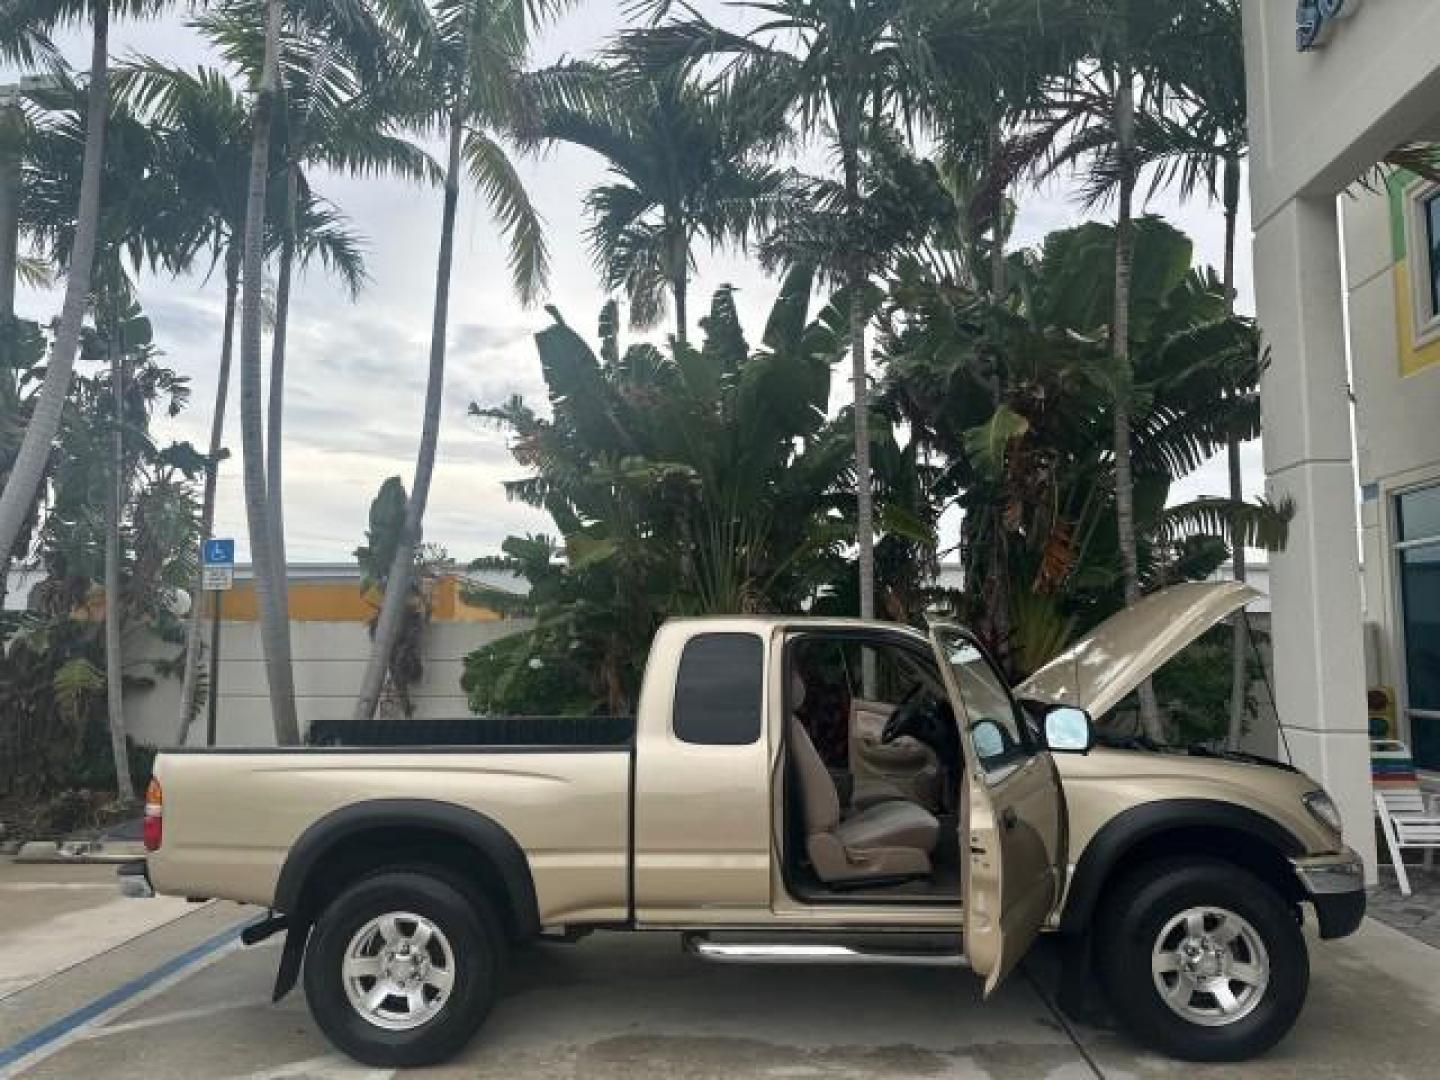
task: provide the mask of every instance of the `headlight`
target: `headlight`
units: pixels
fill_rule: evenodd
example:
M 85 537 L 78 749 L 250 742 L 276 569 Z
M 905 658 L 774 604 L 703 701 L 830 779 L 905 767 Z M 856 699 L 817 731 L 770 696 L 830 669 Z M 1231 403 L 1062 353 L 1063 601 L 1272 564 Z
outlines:
M 1337 835 L 1342 834 L 1342 821 L 1338 808 L 1325 790 L 1316 790 L 1302 796 L 1302 802 L 1314 818 Z

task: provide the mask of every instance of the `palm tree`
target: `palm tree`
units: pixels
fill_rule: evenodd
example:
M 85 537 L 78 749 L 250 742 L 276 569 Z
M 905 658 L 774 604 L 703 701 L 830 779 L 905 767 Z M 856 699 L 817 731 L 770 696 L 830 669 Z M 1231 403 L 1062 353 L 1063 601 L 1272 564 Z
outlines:
M 164 171 L 175 179 L 175 215 L 184 221 L 175 229 L 185 235 L 184 247 L 166 260 L 172 273 L 188 272 L 207 253 L 212 267 L 221 266 L 225 296 L 216 392 L 211 421 L 200 529 L 202 537 L 213 532 L 216 489 L 224 446 L 224 427 L 231 372 L 249 165 L 248 142 L 249 115 L 242 95 L 221 71 L 203 66 L 192 72 L 145 60 L 121 69 L 116 78 L 118 93 L 135 104 L 158 129 Z M 316 256 L 354 292 L 364 275 L 359 240 L 345 228 L 343 220 L 305 184 L 296 220 L 297 248 L 302 266 Z M 175 740 L 181 745 L 195 711 L 203 624 L 201 604 L 192 604 L 187 626 L 186 660 Z M 272 194 L 266 242 L 266 254 L 273 254 L 281 245 L 277 224 L 283 217 Z M 199 568 L 192 595 L 202 596 Z
M 1028 162 L 1023 142 L 1013 129 L 1015 120 L 1033 106 L 1048 77 L 1065 68 L 1074 49 L 1075 14 L 1059 4 L 1042 8 L 1022 0 L 973 0 L 941 5 L 927 32 L 937 68 L 930 111 L 935 115 L 943 149 L 940 161 L 958 211 L 957 247 L 973 249 L 973 258 L 962 266 L 975 286 L 988 278 L 988 293 L 997 304 L 1009 301 L 1012 290 L 1007 269 L 1006 245 L 1016 217 L 1011 192 Z M 994 506 L 986 517 L 995 529 L 995 543 L 988 545 L 994 563 L 981 576 L 991 589 L 983 619 L 992 629 L 992 648 L 1001 667 L 1009 667 L 1011 621 L 1003 508 Z M 991 406 L 1001 405 L 1001 382 L 997 372 L 986 381 Z M 988 244 L 980 242 L 979 231 L 989 231 Z
M 1108 434 L 1114 405 L 1104 332 L 1113 314 L 1114 229 L 1094 222 L 1048 236 L 1041 251 L 1013 253 L 1007 273 L 1023 285 L 1016 300 L 997 303 L 982 284 L 902 281 L 895 293 L 904 313 L 884 342 L 888 368 L 881 400 L 908 421 L 914 436 L 941 454 L 965 517 L 965 589 L 958 599 L 963 616 L 971 620 L 990 607 L 992 554 L 1003 529 L 990 519 L 1000 516 L 1013 541 L 1003 566 L 1015 620 L 1014 674 L 1024 675 L 1062 649 L 1069 636 L 1094 624 L 1124 603 Z M 1192 270 L 1190 240 L 1157 218 L 1135 222 L 1137 267 L 1132 349 L 1137 390 L 1131 449 L 1138 491 L 1137 544 L 1142 582 L 1147 588 L 1212 573 L 1235 543 L 1273 549 L 1283 544 L 1289 512 L 1285 507 L 1208 498 L 1166 506 L 1170 485 L 1200 466 L 1236 432 L 1249 439 L 1258 432 L 1259 335 L 1253 321 L 1226 315 L 1223 288 L 1212 272 Z M 998 376 L 1001 403 L 992 407 L 983 387 Z
M 220 264 L 224 288 L 224 312 L 216 392 L 212 413 L 198 533 L 203 538 L 212 534 L 232 361 L 248 177 L 248 112 L 242 97 L 221 71 L 202 67 L 192 73 L 147 60 L 117 74 L 118 90 L 159 127 L 166 171 L 173 177 L 183 211 L 194 216 L 187 248 L 171 267 L 175 272 L 191 269 L 202 251 L 210 253 L 211 265 Z M 198 568 L 186 630 L 185 664 L 175 742 L 182 746 L 195 708 L 200 660 L 203 592 Z
M 865 211 L 861 185 L 866 153 L 897 116 L 913 120 L 929 97 L 920 90 L 933 82 L 935 67 L 923 28 L 931 6 L 920 0 L 854 3 L 849 0 L 738 0 L 733 6 L 756 17 L 758 26 L 742 35 L 723 30 L 697 14 L 633 33 L 628 41 L 652 70 L 695 64 L 709 57 L 724 60 L 735 97 L 763 115 L 792 117 L 804 132 L 822 131 L 841 170 L 836 220 L 848 223 L 853 234 Z M 870 281 L 873 254 L 852 245 L 838 254 L 833 269 L 848 295 L 857 501 L 856 527 L 860 616 L 873 619 L 875 609 L 874 516 L 866 330 L 877 294 Z M 661 1 L 652 6 L 662 15 L 670 5 Z
M 55 28 L 89 18 L 91 25 L 91 58 L 87 88 L 85 151 L 76 216 L 75 238 L 60 319 L 44 382 L 13 467 L 0 494 L 0 558 L 8 563 L 45 472 L 46 464 L 59 424 L 72 374 L 86 307 L 89 302 L 99 220 L 106 119 L 109 99 L 108 47 L 111 14 L 144 17 L 164 7 L 164 0 L 30 0 L 0 9 L 0 58 L 28 65 L 53 51 L 47 36 Z
M 1139 118 L 1137 141 L 1141 158 L 1158 166 L 1156 184 L 1176 182 L 1185 199 L 1203 190 L 1210 199 L 1219 199 L 1224 217 L 1224 249 L 1222 279 L 1228 314 L 1234 314 L 1236 237 L 1241 188 L 1241 165 L 1248 151 L 1248 120 L 1240 6 L 1238 0 L 1200 0 L 1183 8 L 1184 31 L 1176 36 L 1170 76 L 1176 87 L 1176 109 L 1151 111 Z M 1249 627 L 1244 617 L 1237 617 L 1232 628 L 1232 677 L 1227 744 L 1234 749 L 1242 738 L 1249 680 Z M 1237 506 L 1244 498 L 1238 431 L 1226 440 L 1229 497 Z M 1248 577 L 1243 547 L 1232 552 L 1233 577 L 1242 583 Z
M 18 230 L 21 175 L 21 156 L 27 128 L 24 113 L 16 101 L 0 99 L 0 328 L 8 328 L 9 322 L 15 317 L 14 300 L 19 265 Z
M 1175 9 L 1143 0 L 1083 0 L 1077 7 L 1088 16 L 1085 55 L 1069 65 L 1067 72 L 1051 80 L 1045 99 L 1031 112 L 1040 132 L 1031 141 L 1048 158 L 1045 171 L 1050 174 L 1062 167 L 1084 166 L 1086 199 L 1094 205 L 1114 194 L 1116 205 L 1113 310 L 1109 331 L 1114 398 L 1112 439 L 1115 481 L 1115 512 L 1127 605 L 1138 601 L 1141 591 L 1135 520 L 1135 487 L 1131 453 L 1131 416 L 1134 378 L 1131 357 L 1131 333 L 1135 195 L 1144 164 L 1137 128 L 1137 100 L 1140 115 L 1163 110 L 1172 88 L 1165 80 L 1175 72 L 1165 61 L 1173 58 L 1177 41 Z M 1163 742 L 1164 726 L 1150 681 L 1140 687 L 1141 711 L 1147 735 Z
M 307 252 L 300 221 L 306 207 L 315 205 L 305 168 L 319 165 L 338 171 L 438 182 L 440 170 L 425 152 L 394 133 L 393 102 L 390 98 L 396 42 L 393 31 L 415 19 L 418 0 L 393 0 L 381 13 L 359 0 L 300 0 L 287 4 L 279 44 L 279 91 L 284 108 L 277 109 L 272 139 L 278 160 L 274 170 L 285 179 L 274 217 L 279 243 L 265 430 L 266 485 L 269 499 L 273 557 L 278 566 L 286 566 L 283 500 L 283 429 L 285 377 L 291 291 L 297 257 Z M 256 78 L 264 62 L 265 44 L 258 0 L 234 0 L 198 19 L 193 24 L 240 70 Z M 354 295 L 362 278 L 335 264 Z M 401 20 L 397 27 L 383 20 L 382 13 Z M 289 591 L 283 582 L 277 589 L 283 595 Z
M 764 130 L 726 94 L 707 92 L 676 71 L 658 73 L 634 72 L 622 67 L 596 70 L 597 90 L 611 90 L 586 110 L 555 109 L 542 116 L 535 131 L 524 133 L 538 141 L 572 143 L 603 156 L 615 181 L 592 189 L 586 197 L 591 253 L 606 290 L 624 289 L 632 328 L 650 328 L 664 316 L 666 291 L 674 305 L 675 334 L 682 342 L 688 337 L 687 288 L 693 264 L 692 244 L 701 237 L 713 247 L 742 241 L 768 222 L 785 185 L 781 171 L 755 160 L 757 150 L 773 149 L 782 132 L 778 123 Z
M 373 646 L 355 706 L 356 721 L 373 717 L 403 622 L 436 457 L 443 390 L 455 223 L 463 169 L 485 199 L 509 242 L 508 260 L 515 288 L 523 303 L 532 303 L 548 275 L 548 255 L 541 220 L 499 138 L 530 127 L 546 103 L 578 101 L 569 91 L 577 80 L 574 70 L 528 73 L 525 69 L 536 24 L 567 6 L 565 0 L 438 0 L 422 26 L 415 45 L 419 60 L 413 85 L 417 115 L 445 132 L 447 151 L 429 361 L 421 434 L 404 523 L 373 635 Z
M 125 456 L 124 425 L 129 364 L 121 320 L 112 313 L 105 318 L 105 350 L 108 354 L 111 396 L 110 471 L 106 485 L 104 579 L 105 598 L 105 644 L 107 712 L 119 798 L 127 803 L 135 799 L 135 789 L 129 766 L 123 705 L 123 607 L 121 599 L 122 563 L 123 558 L 122 515 L 129 493 Z M 103 304 L 113 312 L 119 304 Z
M 284 10 L 283 0 L 264 0 L 265 31 L 263 59 L 253 90 L 250 125 L 251 147 L 241 265 L 240 336 L 240 400 L 244 487 L 252 561 L 254 565 L 269 696 L 276 741 L 281 745 L 298 744 L 300 735 L 295 706 L 290 649 L 288 604 L 285 593 L 286 566 L 277 562 L 264 458 L 261 339 L 262 299 L 272 128 L 277 108 L 280 31 Z
M 119 599 L 123 557 L 122 514 L 129 495 L 124 419 L 130 361 L 149 342 L 149 322 L 136 314 L 133 285 L 125 266 L 127 256 L 136 269 L 176 257 L 187 241 L 177 230 L 172 181 L 157 165 L 157 141 L 152 133 L 120 102 L 107 102 L 107 143 L 102 172 L 104 193 L 97 222 L 90 302 L 100 351 L 109 369 L 111 409 L 105 508 L 105 652 L 108 714 L 120 797 L 128 801 L 134 797 L 126 752 L 123 701 L 122 607 Z M 33 175 L 25 193 L 21 226 L 39 243 L 48 262 L 68 268 L 75 258 L 79 229 L 72 210 L 78 200 L 74 177 L 84 174 L 86 94 L 62 78 L 57 86 L 31 95 L 40 110 L 30 138 L 29 155 Z

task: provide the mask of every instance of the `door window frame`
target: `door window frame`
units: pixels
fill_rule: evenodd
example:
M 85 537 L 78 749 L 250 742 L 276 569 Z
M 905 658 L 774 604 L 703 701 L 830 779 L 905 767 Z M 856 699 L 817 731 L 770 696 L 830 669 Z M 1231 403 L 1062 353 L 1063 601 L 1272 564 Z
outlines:
M 1393 584 L 1391 598 L 1395 622 L 1393 670 L 1397 676 L 1395 689 L 1404 735 L 1413 756 L 1416 751 L 1414 722 L 1417 718 L 1429 723 L 1440 724 L 1440 709 L 1417 708 L 1413 706 L 1410 693 L 1409 632 L 1404 584 L 1404 554 L 1408 551 L 1427 548 L 1440 548 L 1440 533 L 1408 539 L 1402 539 L 1401 501 L 1405 496 L 1432 490 L 1440 491 L 1440 474 L 1424 481 L 1394 488 L 1387 492 L 1390 537 L 1389 562 Z M 1440 772 L 1440 761 L 1433 765 L 1423 765 L 1417 760 L 1416 767 L 1427 773 Z M 1434 192 L 1440 198 L 1440 186 Z
M 770 794 L 773 820 L 777 823 L 772 829 L 772 871 L 777 873 L 784 890 L 783 901 L 801 910 L 831 907 L 907 911 L 918 908 L 932 910 L 938 918 L 959 916 L 963 909 L 964 889 L 962 883 L 960 895 L 877 895 L 840 891 L 802 896 L 796 888 L 790 866 L 792 835 L 788 814 L 792 783 L 788 720 L 793 710 L 791 679 L 795 651 L 814 638 L 905 649 L 938 667 L 934 674 L 941 689 L 948 695 L 945 673 L 939 670 L 932 643 L 925 635 L 909 630 L 840 624 L 798 623 L 781 627 L 779 658 L 781 719 L 773 723 L 774 756 L 772 760 Z M 972 756 L 962 732 L 957 732 L 962 761 L 961 783 L 972 783 Z
M 984 782 L 987 788 L 994 788 L 1036 759 L 1043 748 L 1035 738 L 1028 718 L 1016 699 L 998 664 L 980 640 L 965 627 L 955 623 L 941 620 L 931 626 L 931 647 L 936 650 L 935 632 L 941 629 L 956 632 L 976 650 L 1001 688 L 1013 714 L 1021 748 L 1024 754 L 1009 761 L 997 769 L 987 769 L 970 738 L 967 724 L 962 723 L 960 732 L 962 751 L 969 763 L 972 776 Z M 960 681 L 952 671 L 942 673 L 952 678 L 961 699 L 956 703 L 968 720 L 969 711 Z M 936 664 L 946 663 L 937 654 Z

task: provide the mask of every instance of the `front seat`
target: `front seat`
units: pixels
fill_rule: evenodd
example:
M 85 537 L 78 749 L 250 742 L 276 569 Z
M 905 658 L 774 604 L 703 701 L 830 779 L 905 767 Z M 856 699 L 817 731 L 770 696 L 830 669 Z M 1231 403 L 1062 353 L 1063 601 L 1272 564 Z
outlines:
M 807 851 L 816 873 L 822 882 L 835 884 L 922 877 L 931 874 L 930 855 L 938 840 L 939 822 L 924 808 L 906 801 L 890 801 L 870 806 L 842 818 L 840 801 L 833 781 L 801 722 L 792 714 L 788 723 L 788 737 L 798 785 Z

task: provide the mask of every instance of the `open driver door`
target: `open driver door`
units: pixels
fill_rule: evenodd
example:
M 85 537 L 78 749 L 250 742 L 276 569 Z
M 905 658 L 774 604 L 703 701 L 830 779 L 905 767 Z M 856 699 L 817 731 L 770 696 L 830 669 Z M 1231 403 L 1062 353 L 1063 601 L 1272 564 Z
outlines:
M 1064 806 L 1058 775 L 1047 751 L 1037 743 L 998 671 L 978 642 L 958 625 L 933 623 L 930 638 L 959 725 L 964 762 L 959 795 L 964 916 L 964 948 L 972 969 L 985 980 L 985 996 L 989 996 L 1029 949 L 1058 898 L 1065 852 Z

